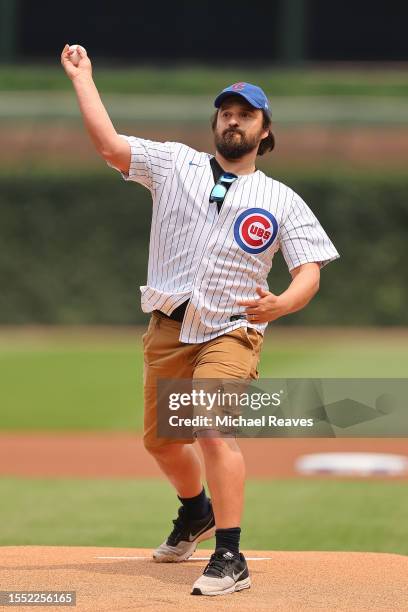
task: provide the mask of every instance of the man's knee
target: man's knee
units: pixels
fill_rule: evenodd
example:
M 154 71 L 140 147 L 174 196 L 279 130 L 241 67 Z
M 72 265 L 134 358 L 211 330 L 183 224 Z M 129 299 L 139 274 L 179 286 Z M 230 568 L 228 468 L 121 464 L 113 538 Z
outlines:
M 198 436 L 198 440 L 201 449 L 203 453 L 208 452 L 212 453 L 217 452 L 223 452 L 227 450 L 232 450 L 240 452 L 240 450 L 235 437 L 225 436 L 220 437 L 218 433 L 214 435 L 210 435 Z
M 152 438 L 148 436 L 144 436 L 143 441 L 145 449 L 155 458 L 163 458 L 170 457 L 174 456 L 181 451 L 184 445 L 182 444 L 172 442 L 174 441 L 161 440 L 156 438 Z
M 153 439 L 149 436 L 144 436 L 143 441 L 144 447 L 146 451 L 150 454 L 154 456 L 156 456 L 160 454 L 163 454 L 163 450 L 168 445 L 159 444 L 157 440 L 158 439 Z

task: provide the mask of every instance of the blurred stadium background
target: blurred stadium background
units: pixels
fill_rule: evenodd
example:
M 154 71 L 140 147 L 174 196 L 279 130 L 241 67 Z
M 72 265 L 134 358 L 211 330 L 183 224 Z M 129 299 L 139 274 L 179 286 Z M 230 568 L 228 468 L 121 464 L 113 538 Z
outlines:
M 261 376 L 405 377 L 408 365 L 406 234 L 408 218 L 408 79 L 407 75 L 408 39 L 405 34 L 408 6 L 403 1 L 343 3 L 318 0 L 272 0 L 267 4 L 209 2 L 204 4 L 159 2 L 141 7 L 124 0 L 117 11 L 111 2 L 87 1 L 77 11 L 70 5 L 11 0 L 0 0 L 0 254 L 0 446 L 10 432 L 129 432 L 139 434 L 142 421 L 142 357 L 139 336 L 148 319 L 140 310 L 138 286 L 145 283 L 151 205 L 147 191 L 123 181 L 96 156 L 83 130 L 72 87 L 58 63 L 64 43 L 85 45 L 93 62 L 95 80 L 118 132 L 161 140 L 179 140 L 202 150 L 212 151 L 210 120 L 214 95 L 229 83 L 242 80 L 260 84 L 271 100 L 277 148 L 258 164 L 264 171 L 297 190 L 319 216 L 342 257 L 323 271 L 320 294 L 306 310 L 272 324 L 267 333 L 261 369 Z M 29 543 L 134 545 L 153 546 L 166 531 L 174 494 L 163 481 L 132 481 L 25 480 L 0 464 L 2 494 L 0 544 Z M 248 488 L 248 518 L 256 508 L 258 533 L 248 519 L 245 547 L 408 551 L 401 517 L 406 498 L 405 483 L 392 483 L 393 509 L 387 504 L 390 482 L 250 481 Z M 279 292 L 287 285 L 290 276 L 278 257 L 269 278 L 270 290 Z M 363 496 L 379 509 L 375 517 L 363 511 Z M 270 527 L 270 509 L 279 499 L 279 521 Z M 78 518 L 66 523 L 67 507 L 78 506 Z M 260 508 L 255 499 L 261 487 L 269 501 Z M 161 509 L 146 528 L 150 505 Z M 302 516 L 295 514 L 293 508 L 302 508 Z

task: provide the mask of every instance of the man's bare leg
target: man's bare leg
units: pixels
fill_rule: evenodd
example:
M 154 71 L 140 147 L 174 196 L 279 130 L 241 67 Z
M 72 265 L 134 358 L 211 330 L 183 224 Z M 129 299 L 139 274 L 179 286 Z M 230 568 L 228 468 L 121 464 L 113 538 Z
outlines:
M 175 488 L 179 496 L 183 498 L 190 498 L 199 494 L 202 489 L 202 469 L 199 457 L 194 447 L 190 444 L 185 444 L 172 443 L 156 448 L 147 448 L 158 464 L 161 469 Z

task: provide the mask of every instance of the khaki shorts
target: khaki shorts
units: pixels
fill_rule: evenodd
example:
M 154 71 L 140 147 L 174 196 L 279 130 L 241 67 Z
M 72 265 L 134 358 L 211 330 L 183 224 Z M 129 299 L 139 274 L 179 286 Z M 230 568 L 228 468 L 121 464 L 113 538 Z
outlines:
M 148 450 L 172 443 L 192 444 L 197 438 L 165 438 L 157 436 L 157 379 L 208 379 L 212 378 L 239 379 L 259 379 L 258 366 L 263 338 L 262 334 L 253 328 L 243 326 L 207 342 L 196 344 L 187 344 L 179 341 L 181 323 L 171 319 L 156 311 L 152 313 L 147 331 L 143 334 L 144 360 L 144 445 Z

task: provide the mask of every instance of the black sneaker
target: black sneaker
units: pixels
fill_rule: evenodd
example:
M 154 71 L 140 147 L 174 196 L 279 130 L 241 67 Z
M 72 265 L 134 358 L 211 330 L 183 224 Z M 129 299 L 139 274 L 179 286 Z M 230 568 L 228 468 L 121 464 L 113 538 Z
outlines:
M 207 595 L 211 596 L 227 594 L 251 587 L 251 582 L 247 565 L 244 555 L 240 552 L 237 556 L 225 548 L 218 548 L 212 555 L 209 562 L 204 570 L 203 574 L 193 585 L 192 595 Z
M 179 562 L 187 560 L 194 552 L 199 542 L 209 539 L 215 535 L 215 521 L 211 502 L 209 499 L 210 509 L 209 514 L 202 519 L 196 520 L 187 519 L 185 508 L 181 506 L 178 511 L 178 517 L 173 522 L 174 526 L 173 530 L 165 542 L 162 543 L 153 553 L 153 560 L 156 562 Z

